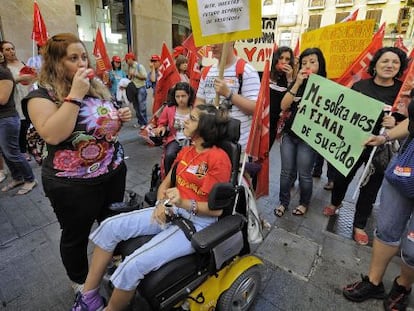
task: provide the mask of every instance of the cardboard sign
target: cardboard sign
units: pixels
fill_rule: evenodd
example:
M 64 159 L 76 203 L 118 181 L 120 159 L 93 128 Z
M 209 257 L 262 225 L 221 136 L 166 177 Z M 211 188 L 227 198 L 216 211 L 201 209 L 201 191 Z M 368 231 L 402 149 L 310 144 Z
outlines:
M 260 37 L 261 33 L 261 5 L 260 1 L 254 0 L 193 0 L 187 2 L 194 39 L 196 47 L 209 44 L 216 44 L 243 39 L 250 38 Z
M 304 94 L 299 105 L 299 108 L 291 129 L 346 177 L 360 156 L 364 148 L 363 143 L 371 134 L 383 108 L 384 104 L 372 98 L 350 89 L 317 75 L 312 74 L 308 80 Z
M 301 52 L 307 48 L 317 47 L 321 49 L 325 57 L 327 68 L 327 73 L 329 78 L 339 78 L 360 54 L 371 42 L 375 24 L 374 20 L 365 20 L 363 21 L 352 21 L 330 25 L 322 28 L 304 33 L 301 37 Z

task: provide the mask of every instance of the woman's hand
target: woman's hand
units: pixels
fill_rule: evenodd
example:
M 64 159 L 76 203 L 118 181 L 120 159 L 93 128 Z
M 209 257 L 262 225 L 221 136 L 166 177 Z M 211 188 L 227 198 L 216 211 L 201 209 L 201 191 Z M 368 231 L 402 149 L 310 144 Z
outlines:
M 179 207 L 182 205 L 182 199 L 179 192 L 178 188 L 174 187 L 166 190 L 166 196 L 169 200 L 170 203 Z
M 154 129 L 153 130 L 154 135 L 158 136 L 162 136 L 164 135 L 166 131 L 166 127 L 165 126 L 161 126 L 159 127 L 158 127 Z
M 71 89 L 69 93 L 69 97 L 81 99 L 83 99 L 86 94 L 88 93 L 90 86 L 90 80 L 87 76 L 94 71 L 91 69 L 79 68 L 73 77 L 72 81 L 72 85 Z
M 293 70 L 292 66 L 291 66 L 287 63 L 285 64 L 280 67 L 282 72 L 283 71 L 286 75 L 286 77 L 289 83 L 293 81 Z
M 152 215 L 152 220 L 161 225 L 164 225 L 166 222 L 166 218 L 165 207 L 163 201 L 161 201 L 155 208 Z
M 387 141 L 386 140 L 385 136 L 381 135 L 372 135 L 374 136 L 370 136 L 364 143 L 364 145 L 373 146 L 378 146 L 383 144 Z
M 390 115 L 386 115 L 383 117 L 382 126 L 389 129 L 395 127 L 396 123 L 396 121 L 394 117 Z
M 132 115 L 131 111 L 129 107 L 123 107 L 118 110 L 118 116 L 122 122 L 127 122 L 131 120 L 132 119 Z

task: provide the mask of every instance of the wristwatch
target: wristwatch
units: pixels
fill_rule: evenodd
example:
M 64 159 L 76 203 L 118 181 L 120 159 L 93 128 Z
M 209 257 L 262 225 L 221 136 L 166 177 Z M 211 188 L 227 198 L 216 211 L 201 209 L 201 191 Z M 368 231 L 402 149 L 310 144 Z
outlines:
M 233 96 L 234 92 L 233 94 L 233 90 L 230 90 L 230 94 L 226 97 L 224 98 L 228 101 L 231 102 L 231 100 Z

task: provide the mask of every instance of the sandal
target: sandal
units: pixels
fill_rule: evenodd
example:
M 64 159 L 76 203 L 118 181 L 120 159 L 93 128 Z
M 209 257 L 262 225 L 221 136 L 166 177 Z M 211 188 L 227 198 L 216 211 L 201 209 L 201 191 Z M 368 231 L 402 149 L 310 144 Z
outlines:
M 33 182 L 28 182 L 24 183 L 24 185 L 18 190 L 17 195 L 23 195 L 28 193 L 34 189 L 37 185 L 37 181 L 35 180 L 31 181 Z
M 297 206 L 295 209 L 292 210 L 292 215 L 298 216 L 302 216 L 306 214 L 308 208 L 302 205 Z
M 326 206 L 323 211 L 323 214 L 326 216 L 332 216 L 336 214 L 337 210 L 339 210 L 342 206 L 342 204 L 338 205 L 340 206 L 335 206 L 331 204 L 327 206 Z
M 354 228 L 353 237 L 353 238 L 357 244 L 364 246 L 368 244 L 369 242 L 369 238 L 367 234 L 364 230 L 360 229 L 358 229 Z
M 282 217 L 284 214 L 286 210 L 286 208 L 282 205 L 280 205 L 280 206 L 274 209 L 274 215 L 278 217 Z
M 16 180 L 12 180 L 12 181 L 1 189 L 2 192 L 7 192 L 25 183 L 24 182 L 23 180 L 18 181 Z

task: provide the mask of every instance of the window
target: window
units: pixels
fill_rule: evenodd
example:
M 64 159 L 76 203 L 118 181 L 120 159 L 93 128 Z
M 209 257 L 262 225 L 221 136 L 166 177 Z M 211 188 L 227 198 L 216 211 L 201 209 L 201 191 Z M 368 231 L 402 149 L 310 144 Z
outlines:
M 292 39 L 292 35 L 291 31 L 287 30 L 283 30 L 280 35 L 279 42 L 279 47 L 282 46 L 286 46 L 290 47 L 291 45 Z
M 381 18 L 382 12 L 382 10 L 368 10 L 366 13 L 366 18 L 364 19 L 374 19 L 375 21 L 375 31 L 378 30 Z
M 336 13 L 335 23 L 339 23 L 340 22 L 344 19 L 349 16 L 350 12 L 343 12 L 339 13 Z
M 273 5 L 273 0 L 264 0 L 263 5 L 264 6 Z
M 325 4 L 325 0 L 309 0 L 309 9 L 317 9 L 324 8 Z
M 283 2 L 288 3 L 293 3 L 296 1 L 294 0 L 286 0 Z
M 321 21 L 322 15 L 310 15 L 309 18 L 309 23 L 307 31 L 315 30 L 316 29 L 320 28 Z
M 352 6 L 353 6 L 353 0 L 336 0 L 336 7 Z
M 407 7 L 403 8 L 402 7 L 399 11 L 397 26 L 397 29 L 398 33 L 403 34 L 405 34 L 407 31 L 409 25 L 410 13 L 410 9 Z
M 388 1 L 386 0 L 368 0 L 367 3 L 368 4 L 374 4 L 385 3 Z

